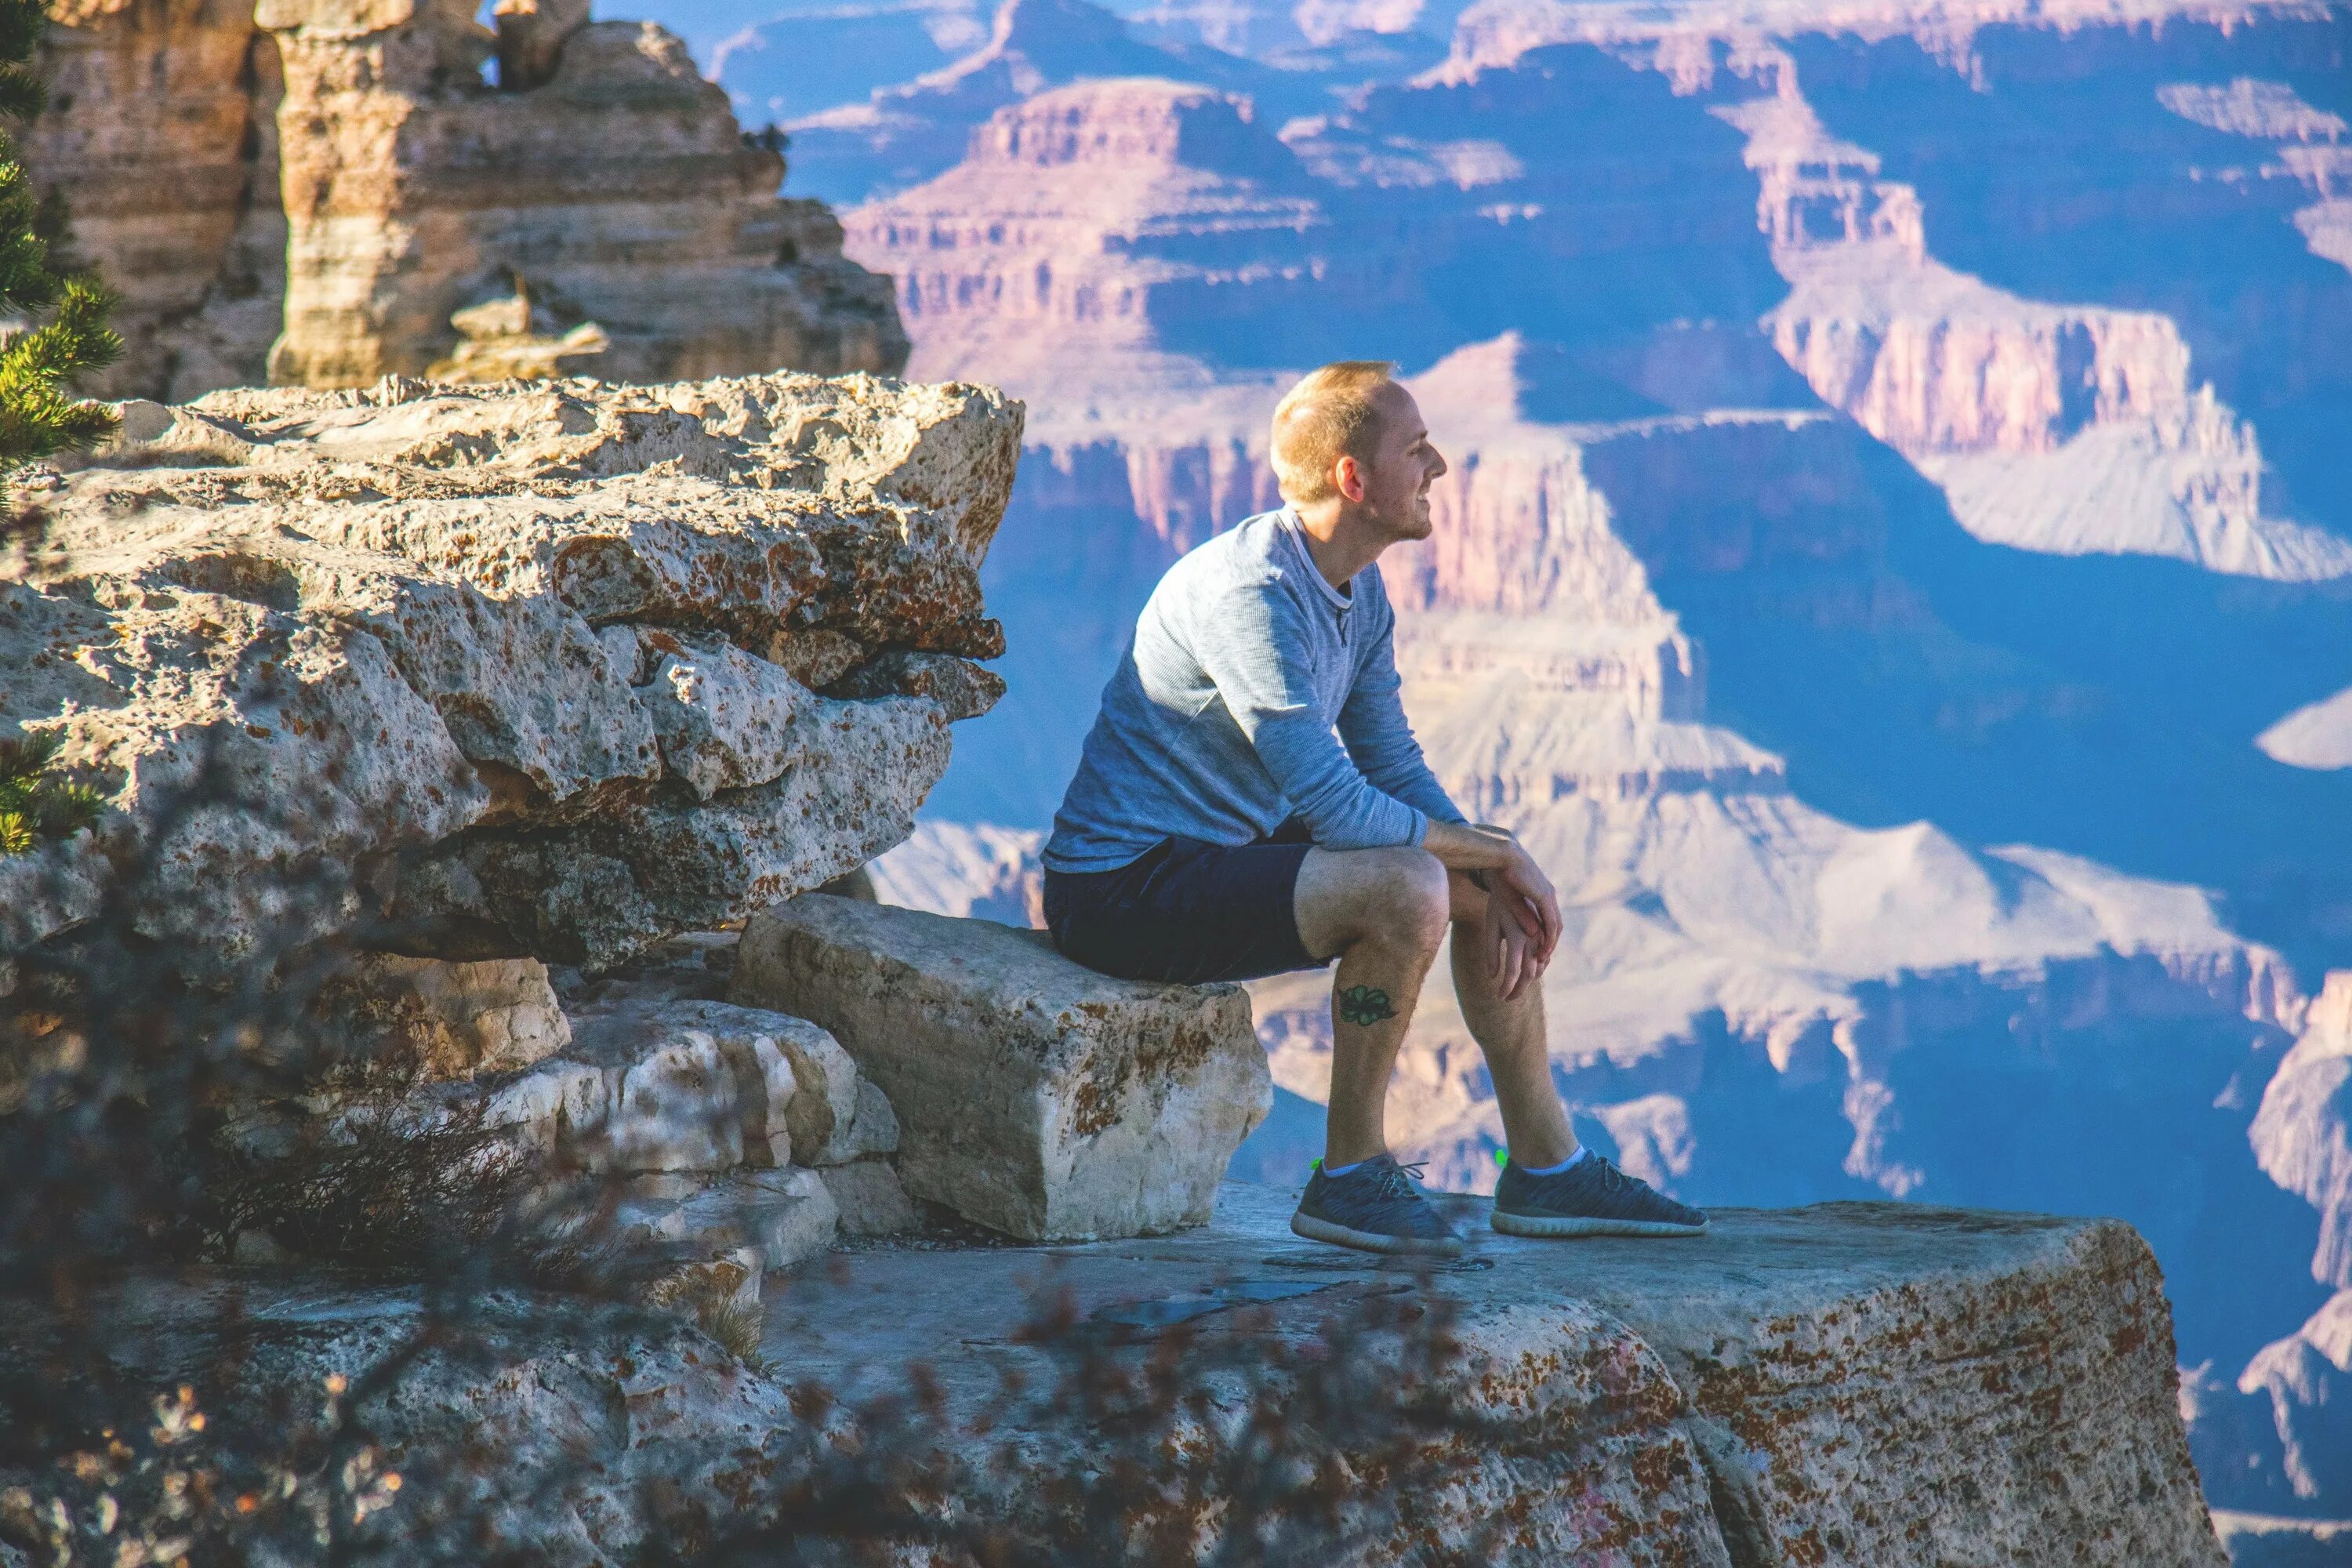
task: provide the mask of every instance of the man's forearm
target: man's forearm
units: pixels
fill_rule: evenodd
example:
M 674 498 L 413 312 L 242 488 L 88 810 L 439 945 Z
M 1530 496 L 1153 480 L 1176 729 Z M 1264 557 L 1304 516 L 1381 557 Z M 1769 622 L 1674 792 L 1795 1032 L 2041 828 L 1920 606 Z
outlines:
M 1485 885 L 1478 873 L 1505 868 L 1519 851 L 1516 840 L 1501 829 L 1437 821 L 1430 819 L 1422 847 L 1450 869 L 1464 871 Z

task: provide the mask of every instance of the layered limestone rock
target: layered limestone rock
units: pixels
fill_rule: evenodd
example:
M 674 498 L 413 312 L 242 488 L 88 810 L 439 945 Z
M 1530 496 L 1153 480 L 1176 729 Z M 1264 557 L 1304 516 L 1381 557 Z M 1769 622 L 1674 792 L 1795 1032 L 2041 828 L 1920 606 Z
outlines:
M 947 681 L 958 660 L 1002 652 L 1001 631 L 982 616 L 976 572 L 1003 512 L 1018 450 L 1021 410 L 987 389 L 786 375 L 644 389 L 582 383 L 485 392 L 388 381 L 369 394 L 226 393 L 184 407 L 129 406 L 123 444 L 80 470 L 37 480 L 58 548 L 0 586 L 5 723 L 62 737 L 64 763 L 100 784 L 110 808 L 100 837 L 0 863 L 8 939 L 34 942 L 88 915 L 96 891 L 74 868 L 144 841 L 152 862 L 142 921 L 227 957 L 270 933 L 288 884 L 326 868 L 352 878 L 343 904 L 295 900 L 310 925 L 332 929 L 370 911 L 372 946 L 447 959 L 523 957 L 606 968 L 676 931 L 709 929 L 843 873 L 901 839 L 948 758 L 947 724 L 994 689 L 979 672 Z M 215 781 L 191 811 L 175 804 L 207 764 Z
M 2285 1510 L 2320 1510 L 2338 1518 L 2352 1509 L 2352 1290 L 2338 1291 L 2294 1332 L 2267 1346 L 2251 1361 L 2236 1381 L 2237 1391 L 2256 1407 L 2246 1414 L 2267 1422 L 2267 1432 L 2256 1426 L 2242 1447 L 2215 1443 L 2220 1466 L 2213 1483 L 2217 1496 Z
M 572 1044 L 572 1026 L 551 984 L 546 966 L 531 958 L 456 963 L 380 952 L 363 952 L 322 988 L 320 1010 L 351 1034 L 358 1056 L 395 1060 L 435 1080 L 460 1079 L 530 1068 Z
M 457 312 L 510 294 L 518 278 L 574 325 L 593 321 L 606 337 L 597 372 L 622 380 L 666 380 L 777 369 L 897 371 L 906 353 L 884 281 L 841 259 L 838 226 L 818 203 L 780 200 L 781 156 L 741 137 L 722 91 L 702 80 L 677 38 L 647 23 L 596 23 L 514 7 L 503 18 L 515 77 L 494 89 L 478 81 L 494 40 L 456 0 L 358 8 L 332 0 L 265 0 L 258 20 L 278 40 L 285 63 L 282 152 L 289 242 L 285 334 L 271 354 L 272 379 L 319 386 L 362 385 L 384 374 L 420 374 L 458 346 Z
M 1294 238 L 1322 221 L 1295 159 L 1254 117 L 1248 101 L 1173 80 L 1128 79 L 1062 87 L 1000 110 L 972 132 L 967 159 L 939 179 L 846 217 L 848 254 L 897 279 L 899 309 L 920 349 L 916 364 L 984 361 L 1034 376 L 1117 355 L 1123 362 L 1152 348 L 1154 300 L 1200 288 L 1213 272 L 1204 263 L 1156 253 L 1151 238 L 1177 228 L 1213 227 L 1225 247 Z
M 287 237 L 277 159 L 278 49 L 255 26 L 252 0 L 69 0 L 53 6 L 37 67 L 49 89 L 48 110 L 16 133 L 37 188 L 65 200 L 75 255 L 95 263 L 121 299 L 113 321 L 126 342 L 124 360 L 89 383 L 96 395 L 179 400 L 221 386 L 260 384 L 282 317 Z
M 878 902 L 959 917 L 977 917 L 1019 927 L 1044 926 L 1042 869 L 1038 858 L 1044 837 L 1043 833 L 949 822 L 921 821 L 908 840 L 866 868 Z
M 95 389 L 172 402 L 236 384 L 362 385 L 387 373 L 485 381 L 593 368 L 611 379 L 650 381 L 797 370 L 898 372 L 908 350 L 885 280 L 842 258 L 840 226 L 820 202 L 776 196 L 784 167 L 772 138 L 747 137 L 675 37 L 646 23 L 590 23 L 585 4 L 501 5 L 495 37 L 456 0 L 373 6 L 338 0 L 270 0 L 259 8 L 233 0 L 77 0 L 56 10 L 42 57 L 52 103 L 22 142 L 37 184 L 65 197 L 76 249 L 125 295 L 118 323 L 131 353 Z M 494 51 L 501 62 L 495 88 L 480 73 Z
M 747 928 L 730 993 L 737 1001 L 803 1016 L 828 1028 L 889 1100 L 902 1133 L 898 1169 L 909 1194 L 1025 1240 L 1069 1240 L 1159 1233 L 1206 1220 L 1227 1159 L 1267 1109 L 1265 1067 L 1239 988 L 1144 985 L 1084 971 L 1027 931 L 816 894 L 758 914 Z
M 737 933 L 696 931 L 658 943 L 595 981 L 528 959 L 467 963 L 362 952 L 322 990 L 317 1012 L 371 1070 L 320 1085 L 304 1104 L 331 1123 L 433 1127 L 454 1120 L 486 1132 L 534 1173 L 544 1201 L 613 1252 L 620 1279 L 644 1300 L 706 1313 L 720 1303 L 756 1318 L 763 1279 L 831 1249 L 840 1235 L 894 1235 L 919 1222 L 895 1172 L 898 1131 L 889 1102 L 829 1033 L 802 1018 L 726 1003 Z

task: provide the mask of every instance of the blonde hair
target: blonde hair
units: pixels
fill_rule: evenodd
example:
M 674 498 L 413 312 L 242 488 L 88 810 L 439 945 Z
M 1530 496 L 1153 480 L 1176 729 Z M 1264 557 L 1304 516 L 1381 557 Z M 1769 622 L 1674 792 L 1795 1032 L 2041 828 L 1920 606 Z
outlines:
M 1324 500 L 1336 492 L 1332 470 L 1340 456 L 1365 458 L 1380 432 L 1381 392 L 1395 384 L 1396 364 L 1391 361 L 1336 361 L 1308 374 L 1286 394 L 1273 415 L 1270 456 L 1282 496 L 1295 505 Z

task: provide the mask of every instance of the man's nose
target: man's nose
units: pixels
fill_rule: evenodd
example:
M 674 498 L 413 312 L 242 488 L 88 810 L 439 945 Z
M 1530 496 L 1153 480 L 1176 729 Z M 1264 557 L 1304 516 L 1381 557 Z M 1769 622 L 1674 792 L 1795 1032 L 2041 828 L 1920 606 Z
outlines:
M 1441 477 L 1449 470 L 1449 466 L 1440 451 L 1433 447 L 1430 450 L 1432 462 L 1430 479 Z

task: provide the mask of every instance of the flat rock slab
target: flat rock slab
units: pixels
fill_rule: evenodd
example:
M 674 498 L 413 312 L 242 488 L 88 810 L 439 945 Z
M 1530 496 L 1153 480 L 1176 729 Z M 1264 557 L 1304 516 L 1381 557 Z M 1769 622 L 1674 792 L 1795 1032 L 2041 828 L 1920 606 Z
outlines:
M 733 973 L 735 1003 L 787 1013 L 827 1029 L 887 1098 L 899 1122 L 898 1172 L 908 1193 L 1021 1239 L 1081 1239 L 1163 1232 L 1208 1219 L 1217 1184 L 1235 1147 L 1267 1112 L 1272 1087 L 1245 994 L 1234 986 L 1148 985 L 1102 976 L 1061 957 L 1037 932 L 813 893 L 767 910 L 748 923 Z
M 1466 1468 L 1438 1509 L 1457 1540 L 1507 1520 L 1491 1561 L 1765 1564 L 2222 1564 L 2177 1413 L 2171 1323 L 2153 1256 L 2122 1223 L 1845 1203 L 1790 1211 L 1717 1211 L 1710 1235 L 1687 1240 L 1521 1241 L 1486 1229 L 1484 1200 L 1442 1198 L 1472 1241 L 1466 1258 L 1426 1277 L 1290 1235 L 1290 1191 L 1227 1183 L 1208 1227 L 1148 1240 L 1044 1247 L 877 1247 L 835 1258 L 770 1293 L 766 1352 L 785 1380 L 816 1379 L 847 1394 L 883 1390 L 919 1363 L 935 1370 L 953 1404 L 979 1408 L 1005 1368 L 1037 1360 L 1019 1333 L 1041 1296 L 1062 1290 L 1083 1320 L 1148 1336 L 1175 1324 L 1293 1336 L 1369 1289 L 1438 1294 L 1455 1303 L 1465 1352 L 1486 1366 L 1470 1396 L 1516 1436 L 1508 1468 Z M 1572 1441 L 1545 1439 L 1564 1407 L 1580 1412 Z

